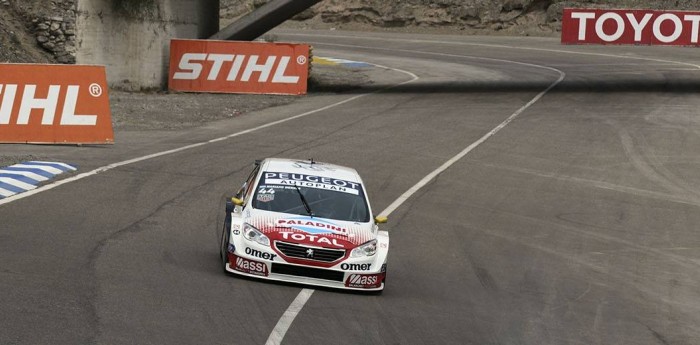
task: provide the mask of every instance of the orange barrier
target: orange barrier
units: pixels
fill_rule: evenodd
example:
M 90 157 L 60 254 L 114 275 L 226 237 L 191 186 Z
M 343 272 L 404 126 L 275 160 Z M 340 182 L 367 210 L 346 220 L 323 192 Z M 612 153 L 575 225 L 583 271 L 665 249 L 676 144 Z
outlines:
M 114 139 L 106 78 L 105 68 L 100 66 L 57 65 L 34 64 L 0 64 L 0 143 L 71 143 L 94 144 L 112 144 Z
M 230 93 L 285 94 L 305 94 L 307 90 L 309 45 L 292 44 L 203 40 L 171 40 L 169 89 L 174 91 L 195 92 Z

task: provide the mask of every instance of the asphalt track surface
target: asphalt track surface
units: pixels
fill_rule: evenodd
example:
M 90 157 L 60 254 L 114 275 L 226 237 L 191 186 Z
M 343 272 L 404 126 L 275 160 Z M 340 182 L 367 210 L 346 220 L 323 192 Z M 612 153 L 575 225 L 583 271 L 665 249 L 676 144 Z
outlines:
M 386 291 L 378 296 L 317 289 L 303 306 L 281 341 L 287 344 L 700 344 L 700 113 L 700 51 L 683 48 L 562 46 L 554 39 L 434 36 L 330 32 L 308 33 L 281 32 L 280 39 L 313 42 L 316 54 L 366 61 L 414 73 L 421 79 L 377 93 L 370 93 L 412 79 L 404 72 L 374 68 L 375 84 L 349 93 L 311 96 L 292 104 L 180 132 L 121 132 L 114 147 L 83 147 L 0 145 L 0 150 L 14 154 L 36 153 L 79 165 L 82 173 L 114 163 L 221 137 L 318 109 L 357 96 L 349 102 L 238 136 L 113 168 L 0 206 L 0 344 L 263 344 L 303 287 L 228 276 L 222 274 L 217 253 L 225 197 L 235 191 L 257 159 L 267 156 L 309 158 L 354 166 L 364 177 L 375 211 L 383 210 L 416 183 L 522 109 L 515 118 L 412 195 L 391 214 L 388 226 L 391 242 Z M 562 76 L 564 80 L 536 99 Z

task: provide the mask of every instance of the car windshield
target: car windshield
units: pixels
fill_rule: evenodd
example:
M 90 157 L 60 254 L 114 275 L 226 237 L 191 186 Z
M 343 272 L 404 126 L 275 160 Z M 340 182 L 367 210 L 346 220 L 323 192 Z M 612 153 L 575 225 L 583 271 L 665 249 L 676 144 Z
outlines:
M 285 179 L 269 178 L 278 176 L 269 175 L 279 173 L 264 173 L 255 193 L 253 204 L 254 208 L 269 211 L 305 215 L 309 215 L 300 195 L 305 199 L 314 217 L 324 218 L 344 221 L 363 222 L 369 222 L 369 214 L 364 192 L 360 184 L 334 179 L 324 178 L 314 179 L 310 176 L 294 174 L 286 174 L 281 177 L 295 177 L 302 176 L 306 177 L 307 182 L 289 178 Z M 308 180 L 315 181 L 321 182 L 308 182 Z

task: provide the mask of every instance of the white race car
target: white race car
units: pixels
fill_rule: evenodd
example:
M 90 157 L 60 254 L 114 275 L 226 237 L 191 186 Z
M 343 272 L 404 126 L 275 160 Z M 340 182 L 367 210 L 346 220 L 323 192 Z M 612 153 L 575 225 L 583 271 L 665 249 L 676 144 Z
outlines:
M 255 162 L 255 167 L 235 197 L 227 201 L 225 219 L 221 239 L 221 257 L 224 270 L 231 273 L 274 280 L 334 288 L 369 291 L 380 291 L 384 289 L 389 241 L 388 231 L 379 231 L 378 225 L 387 221 L 386 217 L 373 217 L 362 180 L 355 169 L 309 160 L 305 161 L 273 158 Z

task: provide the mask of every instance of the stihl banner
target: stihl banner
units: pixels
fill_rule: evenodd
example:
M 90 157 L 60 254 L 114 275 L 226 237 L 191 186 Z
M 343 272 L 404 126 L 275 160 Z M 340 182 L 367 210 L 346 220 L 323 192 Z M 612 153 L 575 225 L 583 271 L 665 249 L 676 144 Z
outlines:
M 94 144 L 112 144 L 114 140 L 105 69 L 100 66 L 27 64 L 0 64 L 0 143 L 71 143 Z
M 309 45 L 299 44 L 198 40 L 172 40 L 171 45 L 169 89 L 177 91 L 194 92 L 284 94 L 305 94 L 307 90 Z
M 578 9 L 564 9 L 562 24 L 562 33 L 561 42 L 567 44 L 621 44 L 698 46 L 700 27 L 700 12 L 678 11 L 632 10 Z

